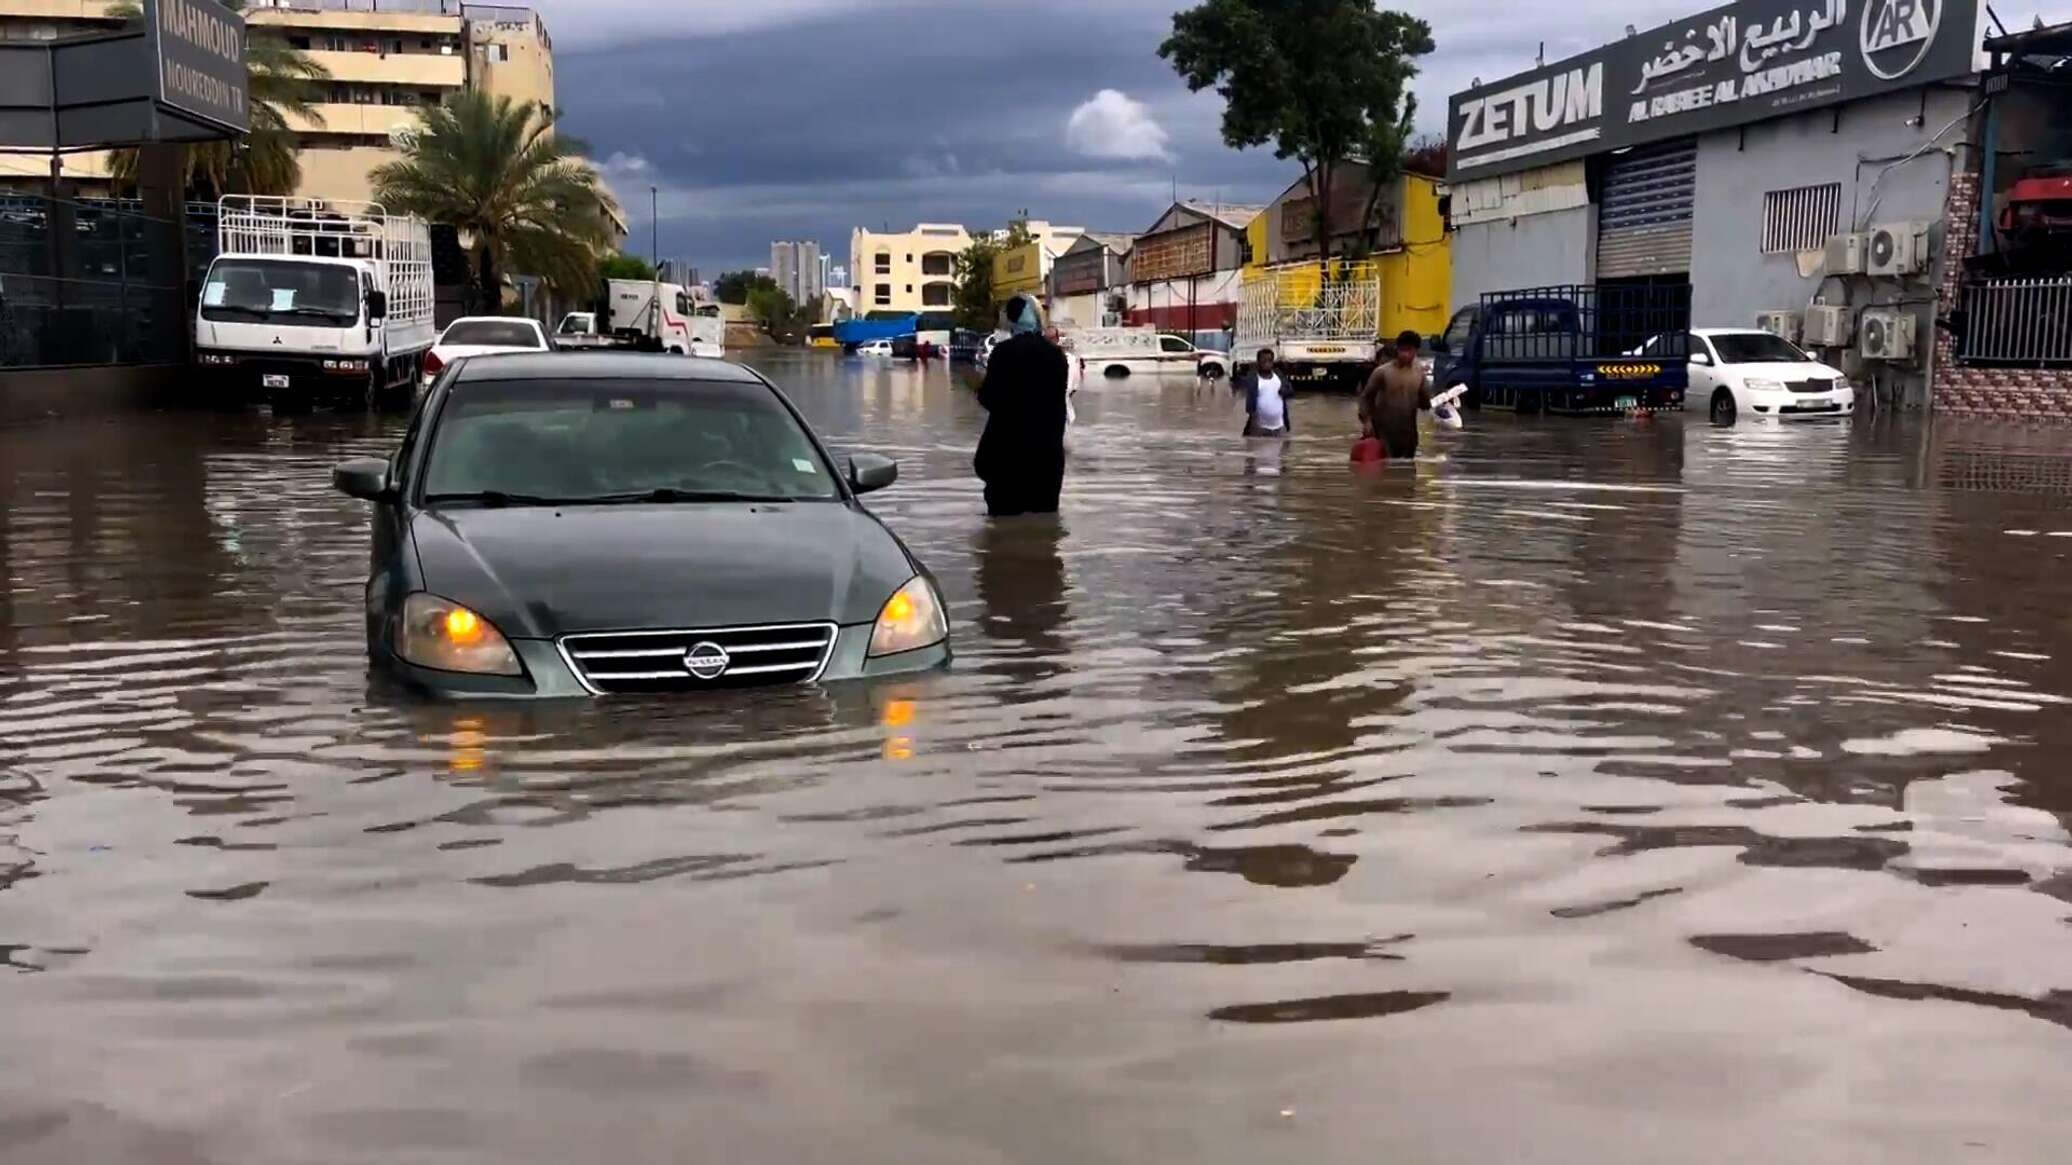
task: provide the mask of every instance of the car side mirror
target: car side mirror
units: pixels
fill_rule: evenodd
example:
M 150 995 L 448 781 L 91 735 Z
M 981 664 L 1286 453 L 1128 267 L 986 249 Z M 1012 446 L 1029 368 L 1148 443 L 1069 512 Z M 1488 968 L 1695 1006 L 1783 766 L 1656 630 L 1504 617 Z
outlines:
M 376 502 L 391 500 L 394 495 L 389 482 L 388 462 L 378 459 L 361 459 L 340 464 L 332 470 L 332 485 L 338 491 L 355 498 Z
M 849 463 L 849 483 L 853 491 L 858 494 L 868 493 L 891 486 L 898 480 L 898 464 L 895 460 L 874 454 L 860 453 L 851 457 Z
M 1690 364 L 1695 365 L 1709 367 L 1714 364 L 1713 359 L 1707 354 L 1698 352 L 1694 352 L 1689 355 L 1688 359 Z
M 385 292 L 378 290 L 369 290 L 366 295 L 366 311 L 370 321 L 385 319 L 387 314 L 388 302 Z

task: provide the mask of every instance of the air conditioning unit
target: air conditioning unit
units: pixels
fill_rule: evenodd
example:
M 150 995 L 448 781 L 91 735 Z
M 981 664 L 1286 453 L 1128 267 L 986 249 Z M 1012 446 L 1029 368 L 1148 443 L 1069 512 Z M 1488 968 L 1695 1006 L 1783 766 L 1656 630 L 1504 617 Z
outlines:
M 1862 234 L 1843 234 L 1830 237 L 1825 246 L 1824 269 L 1826 275 L 1856 275 L 1864 273 L 1867 237 Z
M 1908 360 L 1913 357 L 1916 340 L 1917 319 L 1910 312 L 1891 308 L 1866 308 L 1863 313 L 1860 341 L 1862 354 L 1866 359 L 1892 361 Z
M 1760 330 L 1769 332 L 1794 343 L 1800 341 L 1801 331 L 1801 317 L 1797 311 L 1786 309 L 1777 309 L 1757 312 L 1755 319 L 1755 327 Z
M 1815 304 L 1808 307 L 1803 318 L 1802 343 L 1812 347 L 1846 347 L 1852 340 L 1852 319 L 1847 306 Z
M 1865 248 L 1865 270 L 1871 276 L 1896 277 L 1915 274 L 1926 267 L 1928 256 L 1928 224 L 1919 222 L 1897 222 L 1876 225 L 1868 233 Z

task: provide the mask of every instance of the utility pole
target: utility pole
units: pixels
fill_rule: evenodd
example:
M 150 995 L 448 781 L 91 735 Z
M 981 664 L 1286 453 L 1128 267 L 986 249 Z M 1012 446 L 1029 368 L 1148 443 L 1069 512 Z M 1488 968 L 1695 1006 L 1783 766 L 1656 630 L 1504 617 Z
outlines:
M 659 250 L 658 191 L 658 186 L 651 184 L 651 246 L 652 260 L 658 272 L 660 263 Z

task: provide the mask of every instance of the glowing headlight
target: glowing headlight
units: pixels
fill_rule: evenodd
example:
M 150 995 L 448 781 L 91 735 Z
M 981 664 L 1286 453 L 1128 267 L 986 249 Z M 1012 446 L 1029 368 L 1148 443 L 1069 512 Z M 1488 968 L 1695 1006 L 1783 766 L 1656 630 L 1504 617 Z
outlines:
M 522 671 L 518 658 L 504 636 L 486 619 L 466 607 L 434 595 L 420 592 L 409 595 L 403 606 L 402 616 L 396 627 L 394 646 L 397 656 L 414 665 L 442 671 L 494 675 L 520 675 Z
M 871 657 L 902 653 L 934 645 L 947 638 L 947 625 L 940 601 L 934 589 L 924 577 L 916 576 L 901 587 L 886 601 L 876 621 L 868 651 Z
M 1782 382 L 1772 379 L 1751 377 L 1745 380 L 1745 387 L 1752 392 L 1780 393 L 1786 390 Z

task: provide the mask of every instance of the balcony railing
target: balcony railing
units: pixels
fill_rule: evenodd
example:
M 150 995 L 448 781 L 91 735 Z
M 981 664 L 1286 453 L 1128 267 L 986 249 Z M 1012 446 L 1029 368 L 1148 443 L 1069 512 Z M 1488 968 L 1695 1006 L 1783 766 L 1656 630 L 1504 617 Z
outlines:
M 1965 285 L 1963 293 L 1964 317 L 1957 338 L 1957 358 L 1965 364 L 2033 368 L 2072 367 L 2072 275 L 2053 277 L 1975 280 Z

